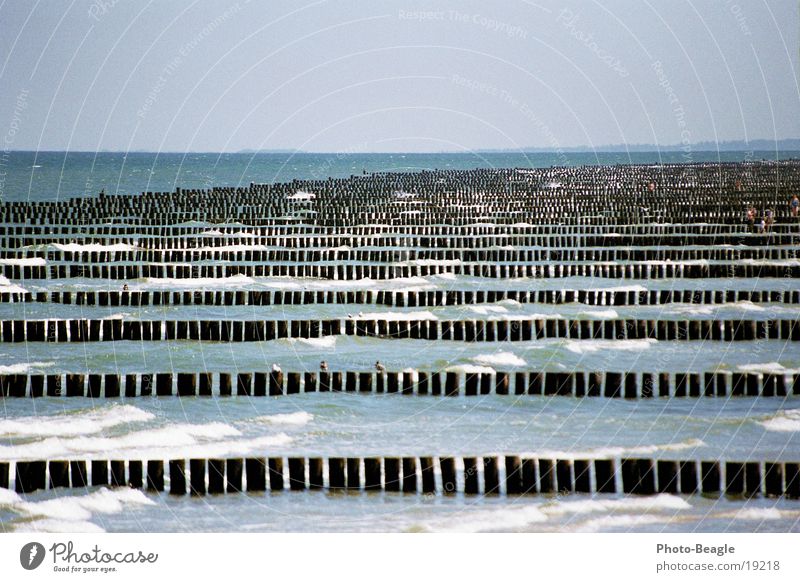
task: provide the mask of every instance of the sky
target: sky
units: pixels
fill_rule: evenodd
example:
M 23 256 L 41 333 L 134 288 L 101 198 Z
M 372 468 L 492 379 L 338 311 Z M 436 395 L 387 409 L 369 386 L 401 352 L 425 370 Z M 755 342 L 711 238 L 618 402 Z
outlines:
M 66 1 L 0 0 L 0 133 L 3 150 L 232 152 L 248 149 L 295 149 L 330 152 L 414 152 L 489 149 L 596 147 L 608 144 L 672 144 L 800 137 L 799 22 L 797 0 L 669 0 L 440 2 L 264 1 Z

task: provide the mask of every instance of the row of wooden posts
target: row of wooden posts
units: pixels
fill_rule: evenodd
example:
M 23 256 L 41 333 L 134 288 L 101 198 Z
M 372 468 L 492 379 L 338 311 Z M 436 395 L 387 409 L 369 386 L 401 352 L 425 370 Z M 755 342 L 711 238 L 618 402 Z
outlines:
M 210 261 L 257 263 L 351 262 L 392 263 L 407 261 L 460 261 L 465 263 L 482 262 L 514 262 L 529 263 L 547 261 L 561 263 L 571 262 L 646 261 L 672 261 L 676 262 L 704 260 L 718 261 L 783 260 L 797 259 L 800 254 L 795 247 L 716 247 L 686 248 L 680 247 L 658 248 L 615 247 L 611 248 L 539 248 L 477 249 L 363 248 L 359 249 L 341 248 L 301 249 L 284 248 L 264 249 L 219 248 L 210 249 L 152 250 L 120 250 L 79 252 L 46 250 L 38 251 L 0 251 L 0 259 L 41 259 L 49 262 L 82 263 L 94 264 L 123 262 L 160 263 L 176 263 Z
M 675 303 L 705 305 L 720 305 L 742 302 L 784 304 L 800 304 L 800 290 L 749 290 L 745 289 L 707 290 L 695 289 L 606 290 L 600 289 L 574 290 L 505 290 L 501 289 L 471 290 L 369 290 L 333 290 L 287 290 L 187 290 L 179 291 L 157 290 L 111 290 L 15 292 L 0 292 L 0 303 L 52 303 L 70 305 L 101 306 L 196 305 L 221 306 L 258 306 L 324 304 L 370 304 L 403 307 L 428 307 L 489 304 L 510 300 L 528 304 L 574 304 L 609 306 L 663 305 Z
M 0 325 L 0 343 L 40 342 L 57 343 L 69 342 L 189 340 L 198 341 L 246 342 L 269 341 L 284 338 L 315 338 L 341 335 L 390 339 L 411 339 L 480 342 L 526 341 L 557 338 L 583 340 L 593 339 L 620 340 L 654 339 L 660 341 L 749 341 L 765 339 L 800 341 L 800 319 L 733 320 L 729 319 L 676 320 L 616 319 L 593 320 L 581 319 L 515 319 L 497 320 L 404 320 L 374 319 L 284 320 L 146 320 L 92 319 L 5 320 Z
M 476 457 L 354 457 L 342 458 L 270 457 L 211 459 L 135 460 L 46 460 L 0 462 L 0 486 L 25 493 L 62 487 L 81 488 L 100 486 L 128 487 L 178 495 L 197 495 L 291 490 L 376 491 L 450 495 L 462 492 L 469 495 L 571 494 L 576 493 L 651 495 L 659 493 L 781 497 L 800 499 L 800 462 L 698 461 L 639 458 L 607 459 L 567 459 L 533 458 L 508 455 Z
M 16 398 L 51 396 L 109 398 L 149 396 L 251 396 L 260 397 L 322 392 L 337 392 L 445 396 L 511 395 L 627 398 L 772 397 L 783 398 L 800 395 L 800 374 L 778 374 L 747 372 L 584 372 L 498 371 L 494 372 L 408 371 L 401 372 L 390 371 L 252 372 L 201 372 L 106 374 L 85 374 L 75 373 L 42 375 L 10 374 L 0 375 L 0 397 Z

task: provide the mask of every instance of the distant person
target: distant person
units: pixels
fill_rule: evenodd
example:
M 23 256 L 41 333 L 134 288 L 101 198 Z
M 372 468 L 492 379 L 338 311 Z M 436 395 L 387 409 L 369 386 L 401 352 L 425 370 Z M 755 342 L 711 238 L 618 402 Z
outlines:
M 320 364 L 320 371 L 327 371 L 328 369 L 328 365 L 326 361 L 321 361 Z
M 749 232 L 755 232 L 755 228 L 756 212 L 754 207 L 748 207 L 746 214 L 746 220 L 748 227 Z
M 765 213 L 764 220 L 764 231 L 769 232 L 771 228 L 774 223 L 774 211 L 771 209 L 767 209 Z
M 379 372 L 384 372 L 386 369 L 384 365 L 379 362 L 381 361 L 376 361 L 375 365 L 375 369 Z
M 124 284 L 122 290 L 125 291 L 129 291 L 129 288 L 127 284 Z
M 800 200 L 797 195 L 794 195 L 789 203 L 791 216 L 794 218 L 797 218 L 800 211 Z

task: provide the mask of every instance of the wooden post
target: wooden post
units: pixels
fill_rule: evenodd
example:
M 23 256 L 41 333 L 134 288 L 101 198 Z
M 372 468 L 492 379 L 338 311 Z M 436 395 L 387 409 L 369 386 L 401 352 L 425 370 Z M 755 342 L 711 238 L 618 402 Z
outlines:
M 594 467 L 596 487 L 596 493 L 616 493 L 615 470 L 613 460 L 598 459 L 594 461 Z
M 149 460 L 147 463 L 147 490 L 159 492 L 164 491 L 164 463 L 160 460 Z
M 344 489 L 346 484 L 345 477 L 345 460 L 342 458 L 328 458 L 329 472 L 329 487 L 332 489 Z
M 261 457 L 257 458 L 245 458 L 245 467 L 247 484 L 246 487 L 248 492 L 262 492 L 266 491 L 267 471 L 267 462 L 265 458 Z
M 15 488 L 17 493 L 29 493 L 41 489 L 45 489 L 47 484 L 46 475 L 46 461 L 16 461 L 16 484 Z
M 305 490 L 306 488 L 305 471 L 305 459 L 300 457 L 291 457 L 288 459 L 289 477 L 289 484 L 290 490 L 294 491 Z
M 420 463 L 422 479 L 422 493 L 425 494 L 429 493 L 431 494 L 435 492 L 435 481 L 433 459 L 430 457 L 420 457 Z
M 49 476 L 49 488 L 68 487 L 70 486 L 69 477 L 69 461 L 57 461 L 53 460 L 48 462 Z
M 225 459 L 208 459 L 208 494 L 221 494 L 225 492 Z M 249 474 L 248 476 L 248 483 L 249 481 Z
M 402 457 L 402 466 L 403 476 L 402 474 L 403 490 L 404 493 L 412 493 L 417 491 L 417 462 L 415 457 Z
M 506 474 L 505 483 L 505 490 L 508 495 L 519 495 L 522 491 L 521 468 L 521 461 L 519 457 L 515 456 L 505 456 L 505 470 Z
M 444 494 L 453 494 L 457 492 L 456 472 L 455 465 L 455 459 L 451 457 L 440 457 L 439 462 L 442 481 L 442 487 Z
M 186 495 L 185 460 L 181 459 L 169 460 L 170 489 L 169 493 L 172 495 Z
M 479 477 L 477 459 L 473 457 L 466 457 L 463 459 L 464 467 L 464 490 L 465 494 L 479 494 Z
M 395 492 L 400 491 L 401 487 L 400 472 L 400 459 L 392 457 L 393 458 L 384 458 L 384 472 L 385 490 Z
M 701 464 L 701 489 L 703 494 L 712 494 L 720 492 L 720 472 L 719 463 L 715 461 L 703 461 Z
M 201 496 L 206 494 L 206 459 L 190 459 L 190 494 L 194 496 Z
M 283 465 L 283 458 L 269 458 L 268 463 L 270 487 L 270 491 L 282 491 L 284 488 Z
M 381 467 L 380 458 L 368 457 L 364 459 L 364 473 L 365 491 L 375 491 L 381 489 Z
M 484 483 L 484 495 L 494 495 L 499 494 L 499 486 L 498 461 L 496 457 L 483 457 Z

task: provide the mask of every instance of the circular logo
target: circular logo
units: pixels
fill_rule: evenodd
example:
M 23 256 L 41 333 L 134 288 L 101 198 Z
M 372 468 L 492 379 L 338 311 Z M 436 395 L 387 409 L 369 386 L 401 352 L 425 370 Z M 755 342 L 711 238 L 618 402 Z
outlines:
M 20 552 L 20 562 L 23 568 L 27 570 L 33 570 L 39 567 L 43 561 L 46 553 L 43 545 L 37 542 L 30 542 L 23 546 Z

